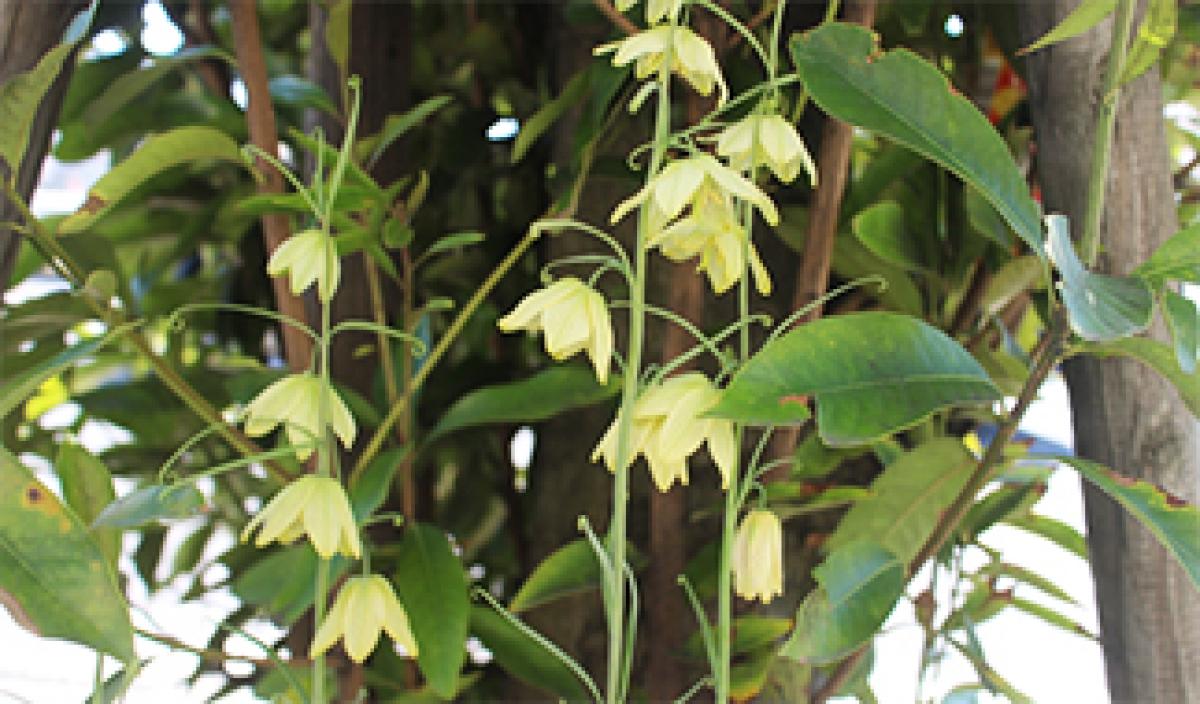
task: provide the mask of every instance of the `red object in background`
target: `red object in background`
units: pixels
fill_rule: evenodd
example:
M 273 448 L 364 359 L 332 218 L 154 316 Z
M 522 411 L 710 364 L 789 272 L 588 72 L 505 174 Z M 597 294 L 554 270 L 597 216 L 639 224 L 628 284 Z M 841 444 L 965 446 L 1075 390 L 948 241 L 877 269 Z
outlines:
M 1026 85 L 1006 60 L 998 71 L 989 103 L 987 117 L 992 124 L 996 125 L 1005 117 L 1023 100 L 1026 93 Z

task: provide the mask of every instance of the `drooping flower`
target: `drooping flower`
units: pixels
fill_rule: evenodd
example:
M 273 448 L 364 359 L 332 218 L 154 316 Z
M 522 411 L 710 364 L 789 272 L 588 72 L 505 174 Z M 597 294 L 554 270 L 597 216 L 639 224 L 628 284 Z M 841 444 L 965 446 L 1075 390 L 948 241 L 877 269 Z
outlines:
M 783 593 L 782 550 L 782 529 L 778 516 L 769 510 L 755 509 L 748 512 L 736 532 L 732 552 L 732 567 L 734 588 L 738 595 L 748 600 L 760 599 L 764 604 Z
M 261 392 L 246 408 L 244 431 L 251 437 L 266 435 L 282 422 L 290 444 L 297 446 L 296 456 L 303 462 L 312 454 L 315 443 L 321 438 L 320 417 L 321 379 L 311 372 L 289 375 L 273 383 Z M 353 443 L 356 433 L 356 427 L 351 414 L 338 394 L 331 387 L 328 397 L 328 423 L 345 448 L 349 448 Z
M 319 229 L 308 229 L 290 237 L 277 247 L 269 260 L 267 270 L 270 276 L 289 275 L 290 287 L 293 294 L 299 295 L 316 281 L 320 300 L 326 303 L 330 301 L 339 284 L 341 270 L 340 261 L 333 238 Z
M 605 300 L 599 293 L 578 279 L 571 277 L 565 277 L 528 295 L 508 314 L 498 321 L 498 327 L 505 332 L 520 330 L 543 331 L 546 350 L 554 360 L 562 361 L 585 349 L 601 385 L 606 383 L 611 363 L 613 340 L 610 318 Z
M 718 294 L 725 292 L 742 277 L 745 270 L 745 259 L 743 255 L 747 253 L 756 288 L 762 296 L 769 295 L 772 287 L 770 277 L 753 243 L 747 242 L 745 229 L 738 220 L 731 199 L 723 192 L 707 184 L 700 187 L 693 196 L 690 212 L 672 224 L 653 234 L 648 241 L 649 246 L 658 248 L 668 258 L 674 261 L 685 261 L 700 256 L 699 269 L 706 272 L 713 289 Z
M 643 31 L 619 41 L 597 47 L 593 52 L 597 55 L 614 52 L 612 64 L 619 67 L 635 62 L 635 75 L 639 81 L 658 73 L 666 54 L 670 54 L 670 70 L 678 75 L 702 95 L 707 96 L 712 93 L 714 86 L 718 89 L 718 101 L 723 102 L 727 97 L 728 91 L 713 49 L 706 40 L 686 26 L 660 25 Z M 656 12 L 670 12 L 670 2 L 662 2 L 666 9 L 655 7 Z
M 701 417 L 720 400 L 721 394 L 704 375 L 698 372 L 691 372 L 669 378 L 645 391 L 634 404 L 629 459 L 631 463 L 639 453 L 645 456 L 655 485 L 662 492 L 668 491 L 677 479 L 684 485 L 688 484 L 687 459 L 705 443 L 721 475 L 723 488 L 727 488 L 730 474 L 736 461 L 736 450 L 732 421 Z M 620 419 L 619 413 L 594 450 L 592 461 L 603 460 L 610 471 L 615 471 L 617 462 L 617 448 Z
M 382 631 L 386 631 L 395 642 L 403 646 L 408 656 L 415 657 L 418 653 L 418 646 L 409 626 L 407 614 L 399 602 L 391 585 L 385 578 L 377 575 L 349 577 L 341 588 L 332 607 L 317 631 L 310 650 L 312 656 L 320 655 L 330 648 L 338 639 L 342 640 L 347 654 L 356 663 L 364 662 L 374 649 Z
M 247 525 L 240 536 L 245 542 L 257 528 L 262 527 L 255 541 L 256 546 L 262 547 L 272 542 L 291 543 L 306 533 L 318 555 L 327 560 L 337 552 L 357 559 L 361 553 L 361 545 L 349 502 L 341 483 L 333 478 L 308 474 L 295 480 L 283 488 Z
M 776 225 L 779 221 L 778 211 L 770 198 L 753 183 L 708 154 L 699 154 L 674 161 L 667 165 L 644 187 L 614 209 L 610 221 L 615 224 L 635 208 L 644 204 L 649 208 L 651 230 L 659 229 L 680 215 L 685 207 L 692 203 L 703 186 L 753 204 L 769 224 Z
M 817 180 L 816 168 L 811 156 L 794 127 L 777 114 L 753 114 L 726 128 L 720 135 L 717 142 L 717 153 L 728 159 L 732 168 L 739 171 L 745 171 L 752 167 L 767 166 L 782 182 L 791 182 L 799 173 L 801 166 L 808 173 L 811 187 L 815 187 Z

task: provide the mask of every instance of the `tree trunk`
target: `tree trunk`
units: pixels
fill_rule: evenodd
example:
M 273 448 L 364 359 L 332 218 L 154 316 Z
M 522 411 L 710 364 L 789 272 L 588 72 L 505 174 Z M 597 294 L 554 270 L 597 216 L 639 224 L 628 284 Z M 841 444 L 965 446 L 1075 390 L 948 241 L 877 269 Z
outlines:
M 1200 597 L 1176 563 L 1145 529 L 1096 489 L 1085 488 L 1088 534 L 1100 613 L 1100 627 L 1110 690 L 1113 702 L 1176 703 L 1200 700 Z M 1193 503 L 1200 497 L 1197 423 L 1170 385 L 1153 372 L 1133 361 L 1077 359 L 1066 365 L 1078 455 L 1103 463 L 1126 475 L 1150 481 Z M 1085 35 L 1034 54 L 1027 61 L 1031 105 L 1038 146 L 1039 173 L 1047 212 L 1065 212 L 1077 228 L 1083 222 L 1095 116 L 1110 39 L 1110 21 Z M 1116 126 L 1101 238 L 1104 249 L 1099 265 L 1103 271 L 1126 274 L 1178 228 L 1166 145 L 1159 74 L 1155 68 L 1123 90 Z M 1020 21 L 1024 43 L 1041 35 L 1078 4 L 1077 0 L 1026 0 Z M 1153 338 L 1167 339 L 1161 321 L 1150 331 Z
M 0 0 L 0 85 L 13 77 L 34 67 L 43 54 L 59 42 L 67 25 L 84 3 L 78 0 L 67 2 L 29 2 L 25 0 Z M 29 142 L 16 180 L 17 192 L 28 202 L 36 185 L 41 165 L 50 145 L 50 138 L 74 63 L 73 55 L 64 62 L 61 73 L 47 93 L 32 126 Z M 16 232 L 3 227 L 0 231 L 0 290 L 7 288 L 19 248 L 20 238 Z M 7 200 L 0 199 L 0 223 L 19 221 L 21 216 Z M 9 177 L 5 167 L 0 167 L 4 179 Z

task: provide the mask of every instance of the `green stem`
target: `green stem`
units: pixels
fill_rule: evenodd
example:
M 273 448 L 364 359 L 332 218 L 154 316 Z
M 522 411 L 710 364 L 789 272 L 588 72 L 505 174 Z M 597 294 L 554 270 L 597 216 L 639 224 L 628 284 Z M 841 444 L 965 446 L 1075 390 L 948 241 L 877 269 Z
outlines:
M 468 301 L 426 357 L 401 396 L 391 406 L 387 414 L 376 429 L 352 470 L 349 482 L 353 484 L 381 449 L 391 429 L 404 414 L 410 400 L 419 389 L 479 306 L 504 276 L 545 230 L 536 222 L 523 238 L 488 277 Z
M 1120 97 L 1120 79 L 1124 69 L 1136 2 L 1132 0 L 1119 0 L 1114 17 L 1111 45 L 1108 63 L 1096 126 L 1091 167 L 1089 174 L 1087 207 L 1080 244 L 1080 251 L 1085 264 L 1090 267 L 1094 265 L 1098 254 L 1101 224 L 1104 207 L 1105 193 L 1108 182 L 1112 140 Z

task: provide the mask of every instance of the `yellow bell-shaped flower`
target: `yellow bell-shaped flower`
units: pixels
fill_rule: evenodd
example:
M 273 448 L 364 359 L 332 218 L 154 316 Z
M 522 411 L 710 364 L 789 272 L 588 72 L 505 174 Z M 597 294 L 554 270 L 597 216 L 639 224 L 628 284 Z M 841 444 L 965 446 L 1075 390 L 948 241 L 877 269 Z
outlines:
M 291 543 L 306 533 L 318 555 L 327 560 L 337 552 L 357 559 L 361 553 L 361 543 L 348 499 L 342 485 L 336 479 L 308 474 L 295 480 L 282 489 L 247 525 L 240 536 L 245 542 L 255 530 L 262 526 L 255 542 L 256 546 L 262 547 L 274 541 Z
M 720 295 L 741 279 L 745 269 L 744 254 L 748 254 L 750 267 L 759 294 L 766 296 L 770 294 L 772 287 L 770 276 L 752 242 L 746 242 L 745 228 L 738 221 L 731 199 L 726 193 L 707 184 L 701 186 L 693 195 L 690 212 L 674 223 L 652 234 L 648 242 L 649 246 L 659 248 L 663 255 L 674 261 L 683 261 L 700 256 L 699 270 L 706 272 L 713 290 Z
M 298 447 L 296 454 L 302 462 L 312 454 L 315 445 L 321 438 L 320 418 L 321 380 L 317 375 L 306 372 L 286 376 L 264 389 L 246 408 L 244 431 L 251 437 L 266 435 L 282 422 L 289 443 Z M 327 421 L 345 448 L 350 448 L 357 433 L 353 418 L 339 395 L 331 387 L 327 399 L 328 414 Z
M 783 553 L 781 524 L 776 514 L 768 510 L 756 509 L 748 512 L 741 522 L 735 535 L 732 551 L 732 566 L 734 589 L 739 596 L 751 601 L 759 599 L 765 604 L 783 593 L 783 576 L 782 565 Z
M 794 127 L 777 114 L 756 115 L 751 115 L 728 127 L 720 135 L 717 142 L 717 153 L 728 159 L 731 167 L 739 171 L 745 171 L 753 167 L 766 166 L 783 182 L 790 182 L 795 179 L 802 166 L 808 174 L 811 187 L 815 188 L 817 181 L 816 167 L 805 145 Z
M 605 300 L 599 293 L 578 279 L 571 277 L 565 277 L 528 295 L 508 314 L 498 321 L 498 327 L 505 332 L 520 330 L 543 331 L 546 350 L 554 360 L 562 361 L 585 349 L 599 381 L 605 385 L 611 364 L 613 337 L 610 318 Z
M 347 654 L 356 663 L 364 662 L 374 649 L 382 631 L 386 631 L 395 642 L 403 647 L 410 658 L 418 655 L 418 647 L 410 629 L 407 614 L 398 600 L 391 585 L 385 578 L 375 575 L 349 577 L 339 591 L 333 606 L 316 632 L 310 651 L 312 656 L 320 655 L 330 648 L 338 639 L 342 640 Z
M 645 391 L 634 404 L 631 433 L 630 463 L 639 453 L 645 456 L 655 485 L 662 492 L 668 491 L 677 479 L 683 485 L 688 483 L 687 458 L 706 443 L 721 476 L 723 489 L 728 487 L 729 477 L 736 461 L 736 447 L 732 421 L 701 417 L 720 400 L 721 392 L 700 372 L 691 372 L 669 378 Z M 603 460 L 611 472 L 616 470 L 618 433 L 620 418 L 619 413 L 592 453 L 592 461 Z
M 308 229 L 290 237 L 277 247 L 269 260 L 267 270 L 270 276 L 289 275 L 292 294 L 299 295 L 316 281 L 320 300 L 326 303 L 330 301 L 339 284 L 341 270 L 340 261 L 333 238 L 319 229 Z
M 718 101 L 723 103 L 729 94 L 713 49 L 706 40 L 687 27 L 668 25 L 659 25 L 636 34 L 620 41 L 603 45 L 593 50 L 596 55 L 615 52 L 611 64 L 620 67 L 635 61 L 635 75 L 638 80 L 643 80 L 657 73 L 662 65 L 666 54 L 671 54 L 670 70 L 678 75 L 702 95 L 709 96 L 715 86 L 718 90 Z M 668 3 L 656 3 L 655 11 L 665 14 L 671 10 Z M 657 4 L 668 5 L 661 9 Z
M 688 205 L 692 205 L 704 187 L 753 204 L 769 224 L 776 225 L 779 221 L 779 214 L 772 200 L 756 185 L 708 154 L 699 154 L 674 161 L 667 165 L 644 187 L 614 209 L 610 221 L 615 224 L 638 206 L 650 207 L 649 217 L 652 230 L 659 229 L 680 215 Z

